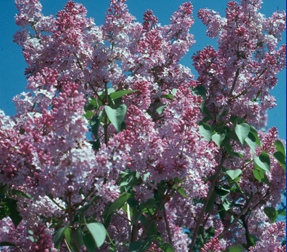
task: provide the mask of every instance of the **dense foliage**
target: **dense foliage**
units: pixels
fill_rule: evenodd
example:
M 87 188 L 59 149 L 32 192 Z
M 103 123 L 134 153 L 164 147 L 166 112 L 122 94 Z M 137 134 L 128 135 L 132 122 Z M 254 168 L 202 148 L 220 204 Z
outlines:
M 285 222 L 276 222 L 279 213 L 286 214 L 284 205 L 279 209 L 286 186 L 285 181 L 286 160 L 285 141 L 279 140 L 275 126 L 267 131 L 260 130 L 267 125 L 267 111 L 277 104 L 269 92 L 277 83 L 276 75 L 286 66 L 286 45 L 276 48 L 286 27 L 286 15 L 277 11 L 269 19 L 260 13 L 261 0 L 242 0 L 241 4 L 229 2 L 224 17 L 209 9 L 198 10 L 198 17 L 207 27 L 207 35 L 217 40 L 218 49 L 208 46 L 191 57 L 199 76 L 195 81 L 189 68 L 178 63 L 195 42 L 188 29 L 194 24 L 192 3 L 185 3 L 171 16 L 169 25 L 161 26 L 151 10 L 145 11 L 143 24 L 136 22 L 126 8 L 125 0 L 111 0 L 103 26 L 96 26 L 92 19 L 86 17 L 87 11 L 82 5 L 69 1 L 56 16 L 44 16 L 41 12 L 42 7 L 38 0 L 15 0 L 18 11 L 15 22 L 22 28 L 14 35 L 14 42 L 21 46 L 28 66 L 25 72 L 28 81 L 27 90 L 14 98 L 18 113 L 10 118 L 0 111 L 0 243 L 3 251 L 153 251 L 199 251 L 203 252 L 216 251 L 285 251 Z

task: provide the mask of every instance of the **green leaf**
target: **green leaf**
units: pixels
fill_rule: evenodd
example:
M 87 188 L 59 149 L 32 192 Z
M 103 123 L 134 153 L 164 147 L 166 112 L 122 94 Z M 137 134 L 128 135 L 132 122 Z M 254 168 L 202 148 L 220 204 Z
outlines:
M 239 140 L 242 145 L 244 144 L 244 141 L 248 135 L 250 130 L 250 126 L 246 123 L 241 123 L 243 124 L 236 124 L 235 128 L 235 132 Z
M 268 172 L 270 172 L 270 160 L 269 155 L 265 152 L 264 151 L 258 156 L 260 157 L 254 156 L 254 161 L 259 167 Z
M 243 250 L 243 246 L 241 245 L 235 245 L 237 246 L 230 247 L 224 250 L 224 252 L 242 252 Z
M 246 137 L 245 141 L 249 146 L 254 153 L 256 153 L 256 148 L 257 144 L 256 143 L 256 139 L 253 133 L 249 132 L 248 136 Z
M 150 236 L 157 235 L 157 226 L 155 222 L 153 220 L 147 232 L 147 236 Z
M 187 196 L 185 192 L 184 188 L 181 187 L 177 192 L 179 193 L 186 198 L 187 198 Z
M 115 100 L 116 99 L 128 94 L 138 91 L 140 90 L 120 90 L 122 91 L 117 91 L 110 94 L 110 97 Z
M 261 146 L 261 143 L 259 138 L 258 137 L 257 131 L 255 127 L 250 125 L 250 131 L 254 136 L 256 140 L 256 144 L 259 146 Z
M 92 223 L 86 224 L 86 225 L 94 240 L 98 248 L 103 244 L 106 238 L 106 230 L 103 224 L 94 222 Z
M 93 134 L 95 137 L 96 139 L 98 136 L 98 132 L 100 124 L 100 119 L 98 115 L 95 115 L 91 120 L 90 124 L 91 126 L 91 130 Z
M 272 224 L 273 223 L 276 221 L 276 220 L 278 216 L 278 211 L 273 207 L 265 207 L 264 210 L 264 212 L 268 217 Z
M 73 244 L 74 242 L 72 232 L 70 228 L 68 228 L 66 229 L 64 235 L 65 233 L 65 238 L 70 248 L 74 251 L 76 251 L 75 245 Z M 79 243 L 78 244 L 78 246 L 81 247 Z M 79 241 L 75 241 L 77 242 Z
M 133 213 L 131 221 L 131 225 L 137 224 L 137 223 L 140 218 L 142 214 L 140 211 L 136 210 L 133 212 Z
M 247 247 L 250 247 L 255 246 L 256 243 L 259 239 L 254 235 L 250 235 L 250 238 L 247 242 Z
M 221 198 L 222 202 L 224 201 L 227 196 L 230 192 L 230 188 L 228 186 L 224 185 L 223 186 L 217 185 L 219 186 L 216 186 L 214 190 L 219 197 Z
M 88 233 L 83 236 L 83 240 L 84 244 L 89 251 L 90 252 L 95 252 L 96 248 L 96 245 L 92 235 L 90 234 L 92 233 Z
M 7 242 L 3 241 L 5 242 L 0 242 L 0 247 L 5 246 L 9 246 L 18 247 L 16 245 L 10 242 Z
M 167 95 L 163 95 L 159 98 L 163 98 L 172 100 L 173 98 L 173 94 L 165 94 Z
M 239 117 L 234 115 L 232 115 L 230 116 L 230 120 L 234 125 L 239 124 L 241 124 L 245 122 L 245 119 Z
M 158 114 L 162 114 L 164 110 L 164 108 L 167 106 L 165 105 L 158 107 L 156 110 Z
M 217 195 L 215 192 L 216 191 L 213 191 L 209 200 L 206 207 L 205 212 L 206 213 L 210 212 L 213 208 Z
M 233 180 L 239 176 L 242 172 L 240 169 L 235 169 L 237 170 L 230 170 L 226 171 L 226 174 Z
M 285 157 L 286 159 L 286 151 L 285 147 L 281 141 L 280 140 L 276 140 L 274 143 L 275 147 L 276 145 L 276 150 L 282 153 Z
M 87 119 L 91 118 L 94 114 L 94 112 L 89 110 L 87 111 L 86 112 L 83 116 Z
M 139 252 L 143 244 L 141 243 L 143 242 L 137 241 L 134 242 L 130 245 L 129 250 L 131 252 Z
M 286 216 L 286 211 L 284 210 L 282 210 L 278 212 L 279 214 L 279 215 L 287 217 Z
M 227 142 L 224 141 L 223 144 L 225 149 L 230 157 L 232 158 L 234 153 L 233 152 L 232 146 Z
M 222 143 L 225 138 L 226 134 L 226 132 L 225 132 L 221 134 L 219 134 L 217 133 L 212 135 L 212 140 L 219 146 L 221 146 Z
M 18 225 L 22 220 L 22 217 L 18 211 L 17 208 L 17 202 L 18 200 L 7 198 L 5 198 L 2 203 L 3 204 L 7 207 L 8 211 L 7 215 L 10 217 L 15 227 L 16 229 Z
M 171 244 L 169 243 L 165 243 L 161 245 L 160 248 L 165 252 L 175 252 L 175 251 Z
M 61 242 L 65 233 L 65 231 L 67 227 L 67 226 L 63 227 L 62 227 L 57 230 L 53 238 L 53 242 L 56 249 L 59 249 L 60 247 Z
M 196 86 L 198 87 L 192 88 L 192 90 L 193 94 L 197 96 L 200 95 L 202 98 L 204 102 L 206 98 L 206 92 L 207 92 L 204 86 L 200 85 Z
M 206 116 L 209 120 L 213 118 L 211 117 L 209 109 L 206 107 L 204 102 L 201 103 L 200 111 L 204 114 L 206 115 Z
M 273 155 L 280 164 L 285 171 L 286 171 L 286 158 L 282 152 L 278 151 L 273 154 Z
M 101 146 L 100 141 L 97 137 L 96 140 L 97 141 L 89 141 L 90 144 L 92 144 L 93 151 L 94 150 L 98 151 L 99 150 Z
M 233 201 L 229 201 L 225 199 L 223 202 L 223 204 L 222 204 L 225 210 L 227 211 L 231 209 L 235 204 Z
M 122 123 L 126 114 L 127 108 L 128 107 L 124 104 L 123 104 L 114 109 L 113 109 L 109 106 L 105 106 L 105 111 L 112 124 L 113 124 L 117 131 L 120 132 Z
M 115 211 L 121 208 L 128 199 L 129 198 L 131 194 L 127 193 L 123 193 L 120 197 L 113 202 L 109 208 L 109 209 L 106 216 L 109 216 L 110 215 Z
M 199 131 L 204 138 L 202 139 L 209 141 L 211 140 L 212 133 L 212 129 L 210 125 L 206 123 L 203 124 L 199 126 Z
M 31 196 L 26 194 L 19 190 L 13 189 L 11 191 L 13 195 L 16 195 L 30 199 L 31 199 Z
M 265 171 L 255 164 L 255 170 L 253 170 L 253 174 L 256 180 L 257 179 L 259 181 L 264 183 L 268 185 L 269 187 L 270 185 L 269 181 L 265 173 Z

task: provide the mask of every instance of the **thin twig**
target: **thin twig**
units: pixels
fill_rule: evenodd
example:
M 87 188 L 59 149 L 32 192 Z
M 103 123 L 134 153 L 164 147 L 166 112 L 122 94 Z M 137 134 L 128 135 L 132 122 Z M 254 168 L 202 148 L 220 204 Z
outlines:
M 66 239 L 64 239 L 64 241 L 69 252 L 72 252 L 68 244 Z

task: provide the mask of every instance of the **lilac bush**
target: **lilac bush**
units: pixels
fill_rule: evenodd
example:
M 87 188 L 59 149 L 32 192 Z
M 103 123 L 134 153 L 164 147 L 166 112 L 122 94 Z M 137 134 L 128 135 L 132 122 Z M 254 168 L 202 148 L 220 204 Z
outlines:
M 277 83 L 276 75 L 286 66 L 286 45 L 276 48 L 282 32 L 286 30 L 286 13 L 277 11 L 269 19 L 259 12 L 262 1 L 241 0 L 241 4 L 228 2 L 225 18 L 210 9 L 198 10 L 198 16 L 207 27 L 206 35 L 217 40 L 218 50 L 209 45 L 193 55 L 193 64 L 199 76 L 195 81 L 189 67 L 179 63 L 194 43 L 194 37 L 188 30 L 194 24 L 192 3 L 183 3 L 171 17 L 169 25 L 161 26 L 151 10 L 145 11 L 143 23 L 135 22 L 135 17 L 130 14 L 124 0 L 111 0 L 102 26 L 96 26 L 92 18 L 87 18 L 84 6 L 70 1 L 55 16 L 43 16 L 40 0 L 15 0 L 18 11 L 15 22 L 22 28 L 14 35 L 14 42 L 21 46 L 26 62 L 27 90 L 14 98 L 18 114 L 10 117 L 0 110 L 0 245 L 3 251 L 169 251 L 234 251 L 285 251 L 285 222 L 276 222 L 282 198 L 282 193 L 285 189 L 286 153 L 284 140 L 280 140 L 275 126 L 266 132 L 261 130 L 267 126 L 267 111 L 277 104 L 269 92 Z

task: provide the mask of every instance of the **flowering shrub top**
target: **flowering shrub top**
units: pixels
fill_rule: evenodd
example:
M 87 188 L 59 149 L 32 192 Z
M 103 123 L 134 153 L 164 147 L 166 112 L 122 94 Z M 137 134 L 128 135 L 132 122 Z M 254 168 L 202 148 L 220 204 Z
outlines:
M 18 11 L 16 22 L 22 29 L 15 34 L 14 41 L 21 46 L 28 66 L 25 72 L 28 81 L 27 90 L 14 98 L 18 114 L 10 118 L 0 111 L 0 234 L 0 244 L 5 251 L 105 251 L 258 251 L 264 248 L 270 251 L 283 251 L 286 247 L 282 243 L 285 225 L 282 221 L 274 223 L 278 215 L 277 207 L 282 201 L 281 191 L 285 189 L 286 154 L 284 145 L 278 138 L 276 127 L 267 132 L 257 131 L 267 124 L 267 111 L 277 104 L 268 91 L 277 83 L 276 75 L 286 66 L 286 46 L 276 47 L 286 26 L 286 12 L 275 12 L 269 20 L 259 13 L 261 1 L 242 0 L 241 4 L 228 2 L 225 19 L 211 9 L 199 10 L 198 16 L 207 27 L 207 35 L 218 40 L 218 50 L 209 46 L 196 53 L 192 58 L 199 77 L 195 80 L 189 68 L 178 63 L 195 42 L 188 29 L 194 24 L 192 3 L 185 3 L 170 17 L 170 25 L 161 26 L 151 10 L 145 11 L 143 24 L 137 22 L 128 11 L 124 0 L 111 0 L 103 26 L 96 26 L 92 19 L 86 17 L 87 11 L 82 5 L 69 1 L 56 16 L 45 17 L 41 12 L 42 6 L 38 0 L 15 0 Z

